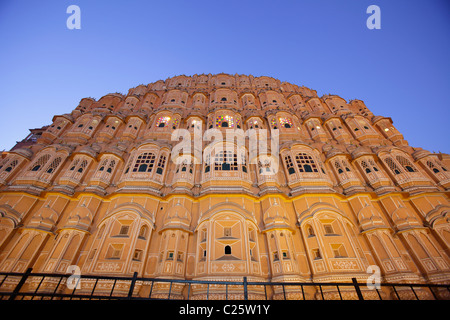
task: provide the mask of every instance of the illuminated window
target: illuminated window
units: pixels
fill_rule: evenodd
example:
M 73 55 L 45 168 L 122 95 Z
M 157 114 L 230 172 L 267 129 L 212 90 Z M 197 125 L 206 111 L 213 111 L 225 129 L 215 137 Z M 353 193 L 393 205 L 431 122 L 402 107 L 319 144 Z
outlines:
M 174 129 L 176 129 L 178 125 L 179 121 L 178 117 L 177 119 L 176 117 L 174 120 L 173 118 L 172 127 Z
M 241 122 L 240 118 L 236 118 L 236 126 L 239 130 L 241 127 Z
M 232 116 L 226 115 L 216 116 L 216 127 L 230 127 L 230 128 L 234 127 L 234 120 Z
M 282 117 L 280 117 L 279 120 L 280 125 L 285 128 L 291 128 L 293 127 L 293 123 L 292 123 L 291 119 Z
M 165 127 L 167 125 L 171 118 L 167 116 L 163 116 L 165 117 L 159 117 L 156 123 L 156 127 Z
M 252 120 L 254 121 L 250 121 L 249 124 L 249 128 L 251 129 L 255 128 L 259 128 L 259 124 L 257 120 Z
M 272 118 L 271 123 L 272 130 L 273 129 L 277 129 L 277 124 L 275 118 Z

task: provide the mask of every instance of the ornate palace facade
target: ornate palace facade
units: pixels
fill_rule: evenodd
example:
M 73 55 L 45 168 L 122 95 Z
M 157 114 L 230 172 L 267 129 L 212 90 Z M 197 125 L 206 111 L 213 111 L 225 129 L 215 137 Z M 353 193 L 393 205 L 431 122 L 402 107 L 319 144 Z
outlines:
M 318 96 L 316 91 L 267 77 L 218 74 L 210 75 L 179 76 L 130 89 L 127 95 L 116 93 L 106 95 L 99 99 L 84 98 L 71 113 L 54 116 L 51 124 L 41 129 L 34 129 L 31 136 L 3 155 L 0 165 L 0 272 L 23 272 L 31 266 L 34 272 L 65 273 L 70 265 L 77 265 L 84 274 L 128 276 L 136 272 L 143 277 L 193 279 L 235 280 L 247 276 L 250 281 L 348 282 L 353 276 L 364 282 L 370 274 L 366 272 L 370 265 L 379 266 L 383 282 L 446 283 L 450 281 L 450 225 L 449 221 L 450 157 L 410 146 L 388 117 L 375 116 L 361 100 L 346 101 L 337 95 Z M 180 140 L 172 141 L 171 136 L 175 129 L 186 129 L 189 135 L 199 141 L 190 154 L 175 160 L 171 152 Z M 267 154 L 252 153 L 249 134 L 263 131 L 270 137 L 276 132 L 280 150 L 268 149 Z M 247 136 L 243 145 L 232 141 L 222 142 L 205 138 L 204 134 L 207 129 L 246 131 Z M 228 144 L 222 152 L 211 151 L 213 143 Z M 201 299 L 205 289 L 195 287 L 192 295 Z M 275 170 L 268 159 L 279 161 L 279 169 Z M 182 295 L 182 288 L 174 287 L 171 293 Z M 257 298 L 260 292 L 256 289 L 249 293 Z M 135 290 L 147 290 L 144 283 Z M 154 288 L 156 294 L 168 288 Z

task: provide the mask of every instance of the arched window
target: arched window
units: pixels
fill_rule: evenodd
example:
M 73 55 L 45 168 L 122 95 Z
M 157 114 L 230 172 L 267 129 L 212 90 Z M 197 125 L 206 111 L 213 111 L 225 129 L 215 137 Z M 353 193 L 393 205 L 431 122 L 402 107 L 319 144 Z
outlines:
M 227 245 L 226 247 L 225 245 L 224 254 L 227 255 L 231 255 L 231 246 Z
M 162 128 L 166 126 L 166 124 L 168 124 L 171 119 L 169 116 L 162 116 L 158 118 L 156 122 L 156 127 Z
M 225 151 L 227 150 L 223 151 L 220 151 L 220 152 L 216 154 L 214 161 L 214 169 L 217 171 L 237 171 L 238 169 L 237 154 L 236 154 L 231 151 Z
M 49 154 L 47 154 L 42 156 L 31 166 L 30 167 L 30 171 L 36 172 L 40 170 L 47 162 L 50 159 L 51 155 Z
M 397 154 L 396 158 L 399 163 L 404 167 L 406 171 L 411 172 L 417 172 L 417 170 L 414 166 L 409 160 L 402 156 L 398 155 Z
M 18 160 L 15 160 L 11 161 L 7 167 L 6 167 L 4 171 L 8 172 L 12 171 L 13 168 L 18 164 Z
M 166 156 L 162 155 L 161 155 L 158 161 L 158 163 L 156 173 L 161 175 L 163 172 L 166 160 Z
M 308 225 L 306 228 L 308 236 L 308 237 L 312 237 L 315 236 L 314 230 L 313 230 L 312 226 Z
M 220 115 L 216 117 L 216 127 L 219 128 L 223 127 L 225 128 L 229 128 L 227 127 L 233 128 L 235 120 L 233 116 L 227 115 Z
M 292 160 L 290 155 L 288 155 L 284 157 L 285 161 L 288 172 L 290 175 L 295 173 L 295 170 L 293 166 Z
M 61 157 L 56 157 L 46 169 L 46 172 L 51 174 L 52 173 L 55 171 L 61 162 Z
M 296 161 L 298 168 L 300 172 L 318 172 L 318 170 L 317 166 L 315 162 L 311 156 L 305 153 L 298 153 L 296 156 Z
M 400 169 L 398 167 L 394 161 L 391 157 L 388 157 L 384 159 L 384 161 L 388 166 L 391 171 L 396 175 L 401 173 Z
M 148 227 L 145 225 L 143 225 L 140 230 L 138 238 L 143 239 L 145 240 L 147 237 L 148 231 Z
M 155 161 L 155 155 L 152 153 L 142 153 L 142 154 L 138 156 L 135 162 L 135 164 L 132 171 L 135 172 L 151 172 L 153 168 Z

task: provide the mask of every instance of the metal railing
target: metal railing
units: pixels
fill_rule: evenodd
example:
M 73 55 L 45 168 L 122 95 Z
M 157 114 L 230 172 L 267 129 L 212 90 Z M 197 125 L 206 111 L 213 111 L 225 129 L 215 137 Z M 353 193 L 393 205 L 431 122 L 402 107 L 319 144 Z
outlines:
M 281 300 L 291 299 L 304 300 L 386 300 L 450 300 L 450 284 L 398 283 L 380 283 L 379 287 L 369 288 L 366 283 L 358 282 L 356 278 L 352 278 L 352 282 L 262 282 L 248 281 L 247 277 L 243 277 L 243 281 L 223 281 L 167 279 L 138 277 L 137 271 L 130 277 L 41 273 L 32 273 L 32 267 L 24 273 L 0 273 L 0 300 L 32 300 L 36 299 L 45 300 L 127 300 L 182 299 L 186 300 L 199 299 L 215 299 L 226 300 L 230 299 L 249 300 L 253 299 L 264 300 L 276 299 Z

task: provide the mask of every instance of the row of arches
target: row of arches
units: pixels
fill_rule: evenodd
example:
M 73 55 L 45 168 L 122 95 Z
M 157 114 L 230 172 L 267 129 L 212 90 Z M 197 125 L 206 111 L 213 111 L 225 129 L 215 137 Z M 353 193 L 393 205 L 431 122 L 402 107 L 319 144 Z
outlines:
M 376 155 L 370 152 L 348 154 L 342 152 L 330 153 L 324 161 L 321 151 L 302 144 L 296 144 L 280 149 L 279 158 L 267 154 L 249 158 L 250 154 L 245 146 L 232 143 L 213 143 L 206 146 L 197 158 L 196 153 L 178 155 L 177 158 L 171 159 L 172 148 L 168 145 L 162 145 L 155 143 L 145 143 L 133 149 L 125 159 L 117 152 L 103 152 L 97 157 L 95 151 L 81 148 L 75 154 L 68 148 L 58 145 L 53 145 L 43 149 L 33 157 L 13 152 L 0 162 L 0 181 L 3 185 L 12 184 L 10 187 L 31 185 L 41 189 L 49 188 L 55 182 L 70 192 L 87 181 L 89 188 L 105 190 L 114 182 L 119 187 L 147 185 L 157 190 L 164 184 L 171 180 L 174 185 L 179 182 L 187 183 L 186 187 L 191 188 L 199 181 L 203 183 L 212 179 L 221 179 L 256 182 L 261 186 L 269 180 L 280 185 L 286 182 L 290 188 L 323 186 L 329 188 L 343 187 L 343 192 L 347 193 L 365 190 L 364 186 L 367 182 L 375 191 L 393 190 L 396 186 L 406 191 L 418 187 L 432 190 L 440 187 L 447 189 L 450 185 L 450 173 L 446 167 L 435 155 L 429 154 L 416 160 L 407 153 L 397 148 L 382 150 Z
M 229 129 L 240 130 L 258 131 L 266 129 L 273 135 L 278 134 L 282 142 L 297 139 L 311 142 L 348 144 L 357 140 L 364 145 L 380 144 L 383 138 L 389 138 L 393 144 L 404 144 L 403 138 L 391 124 L 390 129 L 386 127 L 386 119 L 379 120 L 373 126 L 365 118 L 357 116 L 348 118 L 344 121 L 340 118 L 333 118 L 323 121 L 319 118 L 313 117 L 300 121 L 298 117 L 288 112 L 277 112 L 265 118 L 257 116 L 251 116 L 245 119 L 237 112 L 229 110 L 218 110 L 208 114 L 207 118 L 197 115 L 190 115 L 183 121 L 179 113 L 166 110 L 153 115 L 148 119 L 138 115 L 125 118 L 118 116 L 107 116 L 103 118 L 89 114 L 80 117 L 72 124 L 66 117 L 56 117 L 53 124 L 42 135 L 39 142 L 48 145 L 56 141 L 74 146 L 85 145 L 89 142 L 102 143 L 108 143 L 112 140 L 125 144 L 132 142 L 139 138 L 144 139 L 171 139 L 172 134 L 178 129 L 187 129 L 191 134 L 202 135 L 204 130 L 213 129 L 225 130 Z
M 310 90 L 305 89 L 300 93 L 291 92 L 287 93 L 281 90 L 273 90 L 270 86 L 264 85 L 264 89 L 257 92 L 246 90 L 240 92 L 226 87 L 217 87 L 208 92 L 204 90 L 195 90 L 189 93 L 179 88 L 174 88 L 164 92 L 153 91 L 147 92 L 139 90 L 125 97 L 118 94 L 109 94 L 103 97 L 98 101 L 88 98 L 82 99 L 79 105 L 72 114 L 77 117 L 87 112 L 97 112 L 116 113 L 126 115 L 134 113 L 141 113 L 149 115 L 154 112 L 169 108 L 174 108 L 182 110 L 187 109 L 204 113 L 222 107 L 239 109 L 245 111 L 261 110 L 265 111 L 286 109 L 286 111 L 314 113 L 320 115 L 338 115 L 350 113 L 367 117 L 373 116 L 361 100 L 353 100 L 347 103 L 344 99 L 337 96 L 326 96 L 319 98 Z
M 193 227 L 191 215 L 179 201 L 172 201 L 172 207 L 165 215 L 164 223 L 155 234 L 155 214 L 136 204 L 123 204 L 116 207 L 96 222 L 90 234 L 74 228 L 63 228 L 58 231 L 43 259 L 39 258 L 40 252 L 48 239 L 48 234 L 32 228 L 21 228 L 11 245 L 0 260 L 0 270 L 5 271 L 22 272 L 37 260 L 41 263 L 39 267 L 45 272 L 64 273 L 68 266 L 79 261 L 81 249 L 84 253 L 82 272 L 86 274 L 130 274 L 136 272 L 164 277 L 184 277 L 188 274 L 200 278 L 208 276 L 231 276 L 235 274 L 244 274 L 259 277 L 269 277 L 278 281 L 284 277 L 302 277 L 327 275 L 341 277 L 346 273 L 363 275 L 368 265 L 374 262 L 381 267 L 383 276 L 415 274 L 414 265 L 422 275 L 430 277 L 437 272 L 442 276 L 449 271 L 448 260 L 443 254 L 443 248 L 430 232 L 421 227 L 415 228 L 402 232 L 399 239 L 389 227 L 374 228 L 361 233 L 357 223 L 346 214 L 329 203 L 316 203 L 306 210 L 297 214 L 297 224 L 295 228 L 287 216 L 274 218 L 282 219 L 284 224 L 274 224 L 265 213 L 263 221 L 258 222 L 253 213 L 234 203 L 220 203 L 201 214 L 198 223 Z M 443 243 L 448 245 L 450 229 L 443 219 L 429 227 L 444 236 Z M 6 226 L 10 214 L 1 211 L 0 226 Z M 150 246 L 152 241 L 158 241 L 157 245 Z M 0 238 L 0 247 L 6 238 Z M 0 227 L 0 236 L 5 231 Z M 195 244 L 189 248 L 189 241 Z M 275 200 L 274 207 L 279 206 Z

